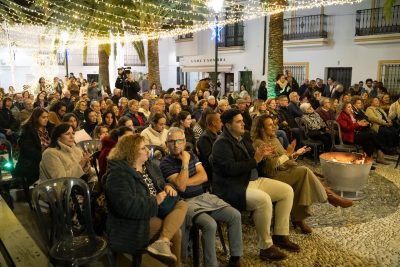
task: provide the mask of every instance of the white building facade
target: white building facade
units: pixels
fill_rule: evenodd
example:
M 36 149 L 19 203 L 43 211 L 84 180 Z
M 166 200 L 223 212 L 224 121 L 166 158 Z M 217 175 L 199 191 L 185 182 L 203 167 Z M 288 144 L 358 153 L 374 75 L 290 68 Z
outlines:
M 325 80 L 330 76 L 348 86 L 368 78 L 381 80 L 392 90 L 400 90 L 400 4 L 398 0 L 393 10 L 393 18 L 391 22 L 384 21 L 382 14 L 383 1 L 367 0 L 358 4 L 328 7 L 285 13 L 284 67 L 293 71 L 300 84 L 306 79 L 321 78 Z M 231 25 L 222 30 L 218 52 L 218 76 L 223 93 L 238 91 L 241 83 L 250 77 L 253 92 L 257 89 L 260 82 L 267 79 L 268 55 L 268 19 L 259 18 L 236 25 Z M 190 90 L 194 90 L 199 80 L 214 74 L 215 42 L 212 29 L 181 37 L 160 39 L 159 45 L 161 83 L 164 90 L 186 83 Z M 41 52 L 33 49 L 13 48 L 12 52 L 6 47 L 0 49 L 0 86 L 6 88 L 14 84 L 19 92 L 24 84 L 36 82 L 42 75 L 49 79 L 54 76 L 63 77 L 66 73 L 63 52 L 60 52 L 58 65 L 50 67 L 42 64 L 47 52 Z M 141 64 L 133 48 L 128 45 L 123 46 L 119 44 L 113 46 L 109 66 L 111 90 L 115 82 L 117 66 L 130 66 L 139 77 L 148 71 L 146 62 Z M 88 50 L 88 56 L 84 60 L 82 47 L 70 49 L 68 55 L 68 71 L 77 74 L 81 72 L 86 78 L 88 74 L 98 74 L 97 46 L 93 44 Z

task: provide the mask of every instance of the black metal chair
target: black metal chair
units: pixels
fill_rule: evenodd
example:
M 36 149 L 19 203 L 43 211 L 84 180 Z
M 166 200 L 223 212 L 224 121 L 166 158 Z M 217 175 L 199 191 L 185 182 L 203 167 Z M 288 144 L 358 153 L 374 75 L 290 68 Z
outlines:
M 331 151 L 344 152 L 359 152 L 359 148 L 357 145 L 345 144 L 343 142 L 341 134 L 341 129 L 340 125 L 337 121 L 333 120 L 328 120 L 326 123 L 331 132 L 331 134 L 332 146 Z M 338 135 L 339 142 L 337 145 L 337 137 Z
M 100 258 L 107 255 L 111 266 L 115 266 L 115 262 L 107 242 L 104 238 L 97 236 L 94 232 L 92 222 L 90 202 L 90 195 L 88 186 L 82 179 L 74 178 L 59 178 L 46 181 L 35 187 L 33 191 L 33 198 L 34 206 L 39 222 L 39 226 L 44 238 L 47 242 L 51 261 L 56 264 L 69 264 L 72 266 L 79 266 Z M 73 220 L 74 212 L 81 227 L 74 226 Z M 82 198 L 83 202 L 79 203 Z M 43 211 L 47 209 L 47 213 Z
M 92 155 L 94 153 L 97 151 L 101 150 L 101 141 L 98 139 L 94 139 L 92 140 L 88 140 L 82 141 L 76 144 L 82 149 L 82 150 Z
M 296 120 L 296 122 L 299 126 L 304 132 L 304 136 L 303 143 L 304 145 L 312 148 L 313 150 L 313 156 L 314 164 L 316 165 L 318 164 L 319 156 L 319 149 L 324 147 L 322 142 L 318 140 L 314 140 L 308 136 L 308 130 L 306 125 L 304 121 L 299 117 L 298 117 L 294 119 Z

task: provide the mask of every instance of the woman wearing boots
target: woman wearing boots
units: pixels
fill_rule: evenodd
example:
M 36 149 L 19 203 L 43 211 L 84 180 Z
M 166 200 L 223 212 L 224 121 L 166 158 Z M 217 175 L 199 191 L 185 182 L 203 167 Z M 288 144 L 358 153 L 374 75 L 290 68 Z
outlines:
M 276 136 L 275 126 L 272 118 L 267 115 L 260 115 L 255 121 L 252 128 L 251 135 L 255 149 L 263 144 L 266 144 L 274 149 L 274 154 L 266 158 L 259 167 L 259 172 L 265 177 L 269 177 L 291 185 L 294 191 L 294 198 L 292 212 L 292 220 L 294 227 L 299 226 L 302 232 L 306 234 L 313 231 L 304 221 L 307 217 L 311 215 L 309 211 L 311 204 L 318 202 L 322 203 L 327 201 L 334 206 L 339 206 L 345 208 L 352 206 L 352 201 L 341 197 L 337 195 L 332 191 L 324 186 L 309 168 L 297 165 L 296 158 L 309 150 L 305 146 L 294 152 L 295 143 L 293 142 L 289 147 L 287 151 L 283 148 Z
M 373 152 L 376 150 L 377 154 L 377 158 L 376 162 L 383 164 L 388 164 L 384 159 L 384 154 L 381 150 L 380 144 L 378 142 L 376 133 L 370 130 L 369 122 L 364 119 L 357 120 L 353 112 L 353 109 L 351 103 L 344 103 L 343 108 L 337 119 L 337 121 L 341 128 L 341 134 L 342 140 L 346 143 L 357 144 L 361 146 L 367 156 L 372 157 Z

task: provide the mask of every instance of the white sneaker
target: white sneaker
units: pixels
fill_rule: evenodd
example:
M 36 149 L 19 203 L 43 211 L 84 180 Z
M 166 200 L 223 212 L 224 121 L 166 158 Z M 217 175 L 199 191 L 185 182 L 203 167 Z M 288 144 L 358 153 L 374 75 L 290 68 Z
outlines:
M 171 252 L 170 248 L 171 244 L 169 241 L 158 240 L 153 243 L 147 247 L 147 251 L 154 257 L 164 262 L 172 263 L 177 261 L 177 259 L 175 255 Z

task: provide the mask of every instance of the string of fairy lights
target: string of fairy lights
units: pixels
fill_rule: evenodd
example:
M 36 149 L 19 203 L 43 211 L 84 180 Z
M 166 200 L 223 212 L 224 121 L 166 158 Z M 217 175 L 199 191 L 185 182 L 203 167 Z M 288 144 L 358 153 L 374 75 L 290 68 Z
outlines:
M 75 0 L 65 0 L 61 5 L 59 1 L 51 0 L 27 1 L 28 6 L 22 6 L 14 1 L 6 0 L 0 0 L 0 29 L 0 46 L 4 45 L 8 38 L 2 38 L 6 33 L 15 46 L 19 46 L 35 48 L 41 47 L 45 44 L 50 47 L 56 44 L 55 39 L 61 39 L 61 33 L 65 31 L 69 33 L 68 47 L 82 47 L 82 43 L 94 40 L 98 43 L 110 43 L 110 36 L 123 36 L 126 42 L 164 38 L 187 34 L 209 29 L 215 27 L 214 18 L 216 14 L 209 9 L 209 0 L 167 0 L 161 1 L 157 4 L 142 0 L 121 1 L 122 4 L 118 4 L 114 1 L 106 0 L 95 0 L 96 6 L 85 5 L 86 2 Z M 224 10 L 219 15 L 219 26 L 235 23 L 269 15 L 279 12 L 315 8 L 323 6 L 350 4 L 361 2 L 361 0 L 289 0 L 288 5 L 284 6 L 258 0 L 224 0 Z M 48 40 L 47 42 L 35 42 L 40 38 Z

